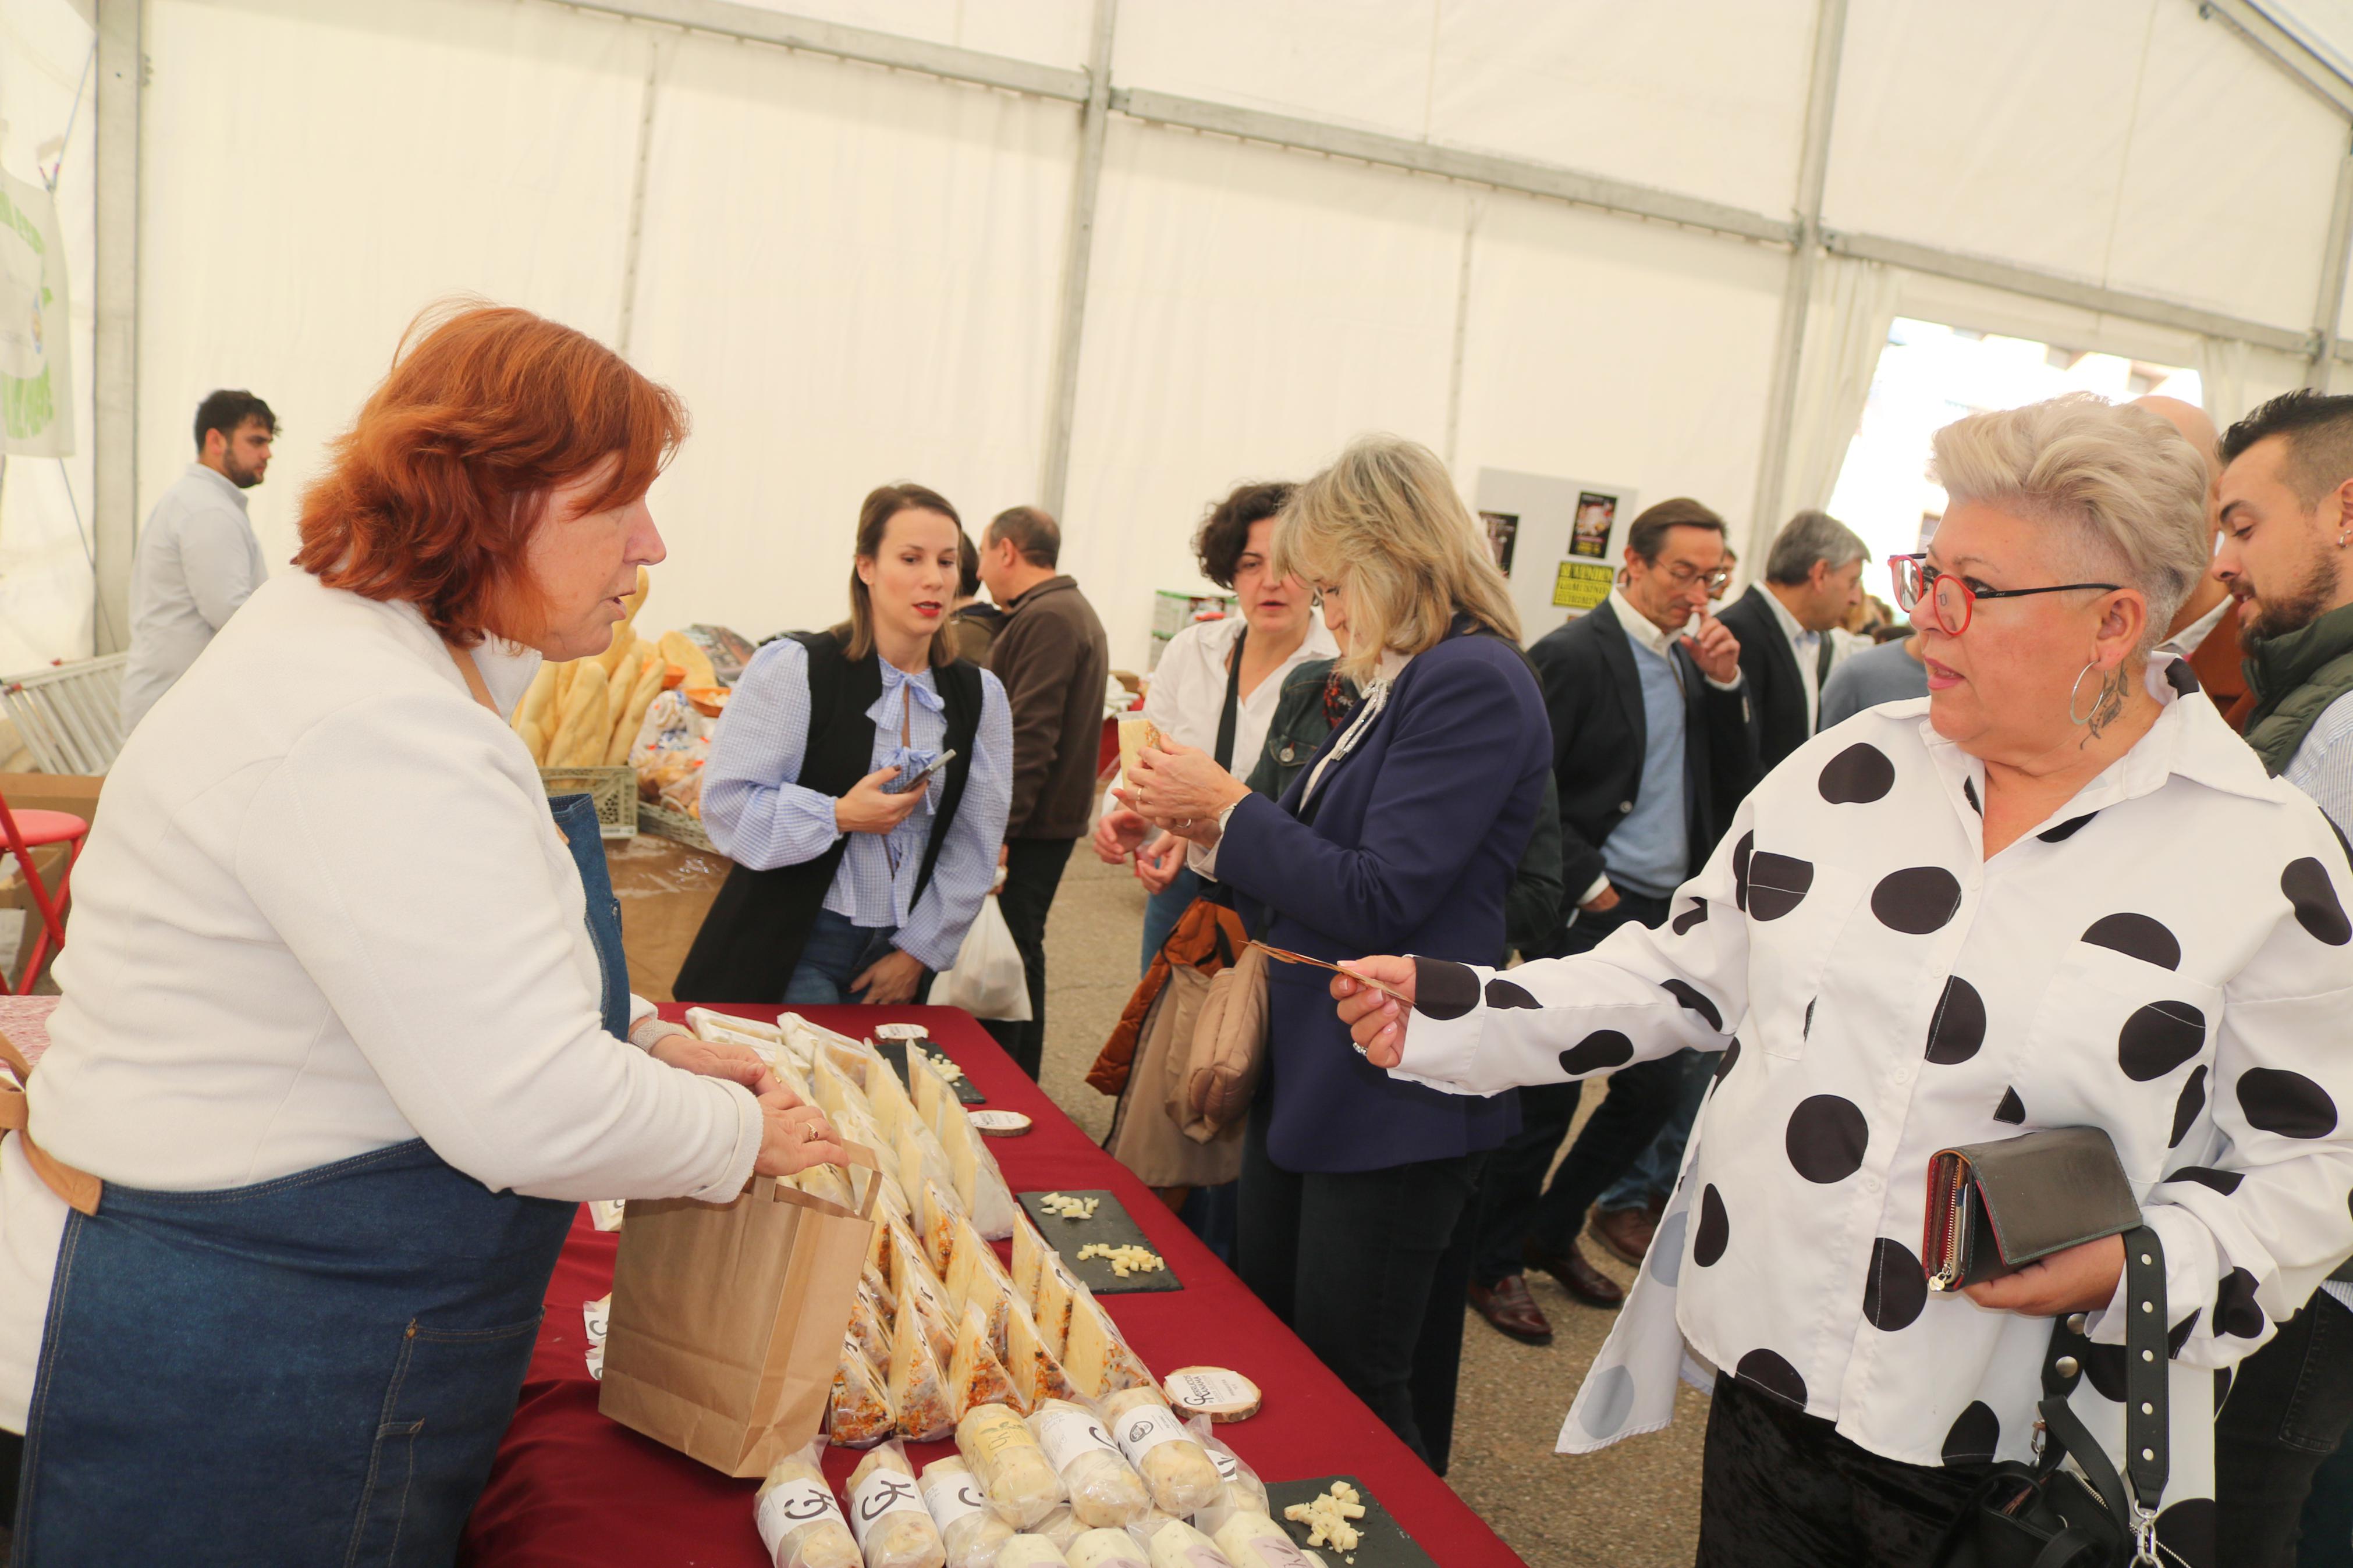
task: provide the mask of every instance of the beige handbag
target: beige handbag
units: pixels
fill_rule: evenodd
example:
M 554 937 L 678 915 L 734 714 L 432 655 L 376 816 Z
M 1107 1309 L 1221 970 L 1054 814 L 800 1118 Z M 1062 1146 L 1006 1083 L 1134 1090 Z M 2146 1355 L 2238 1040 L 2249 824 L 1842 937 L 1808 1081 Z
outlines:
M 1193 1031 L 1189 1057 L 1181 1075 L 1172 1075 L 1168 1086 L 1168 1111 L 1188 1138 L 1204 1144 L 1239 1132 L 1262 1073 L 1269 1038 L 1268 952 L 1255 944 L 1245 947 L 1235 963 L 1219 972 L 1211 982 Z

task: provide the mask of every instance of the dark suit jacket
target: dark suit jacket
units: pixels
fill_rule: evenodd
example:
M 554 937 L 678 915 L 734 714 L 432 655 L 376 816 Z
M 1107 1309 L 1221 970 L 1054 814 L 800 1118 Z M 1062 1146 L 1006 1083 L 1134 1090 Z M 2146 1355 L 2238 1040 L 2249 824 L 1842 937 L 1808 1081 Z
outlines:
M 1811 736 L 1803 679 L 1797 657 L 1761 583 L 1750 584 L 1744 595 L 1724 610 L 1719 617 L 1740 642 L 1740 664 L 1749 695 L 1751 720 L 1756 731 L 1760 778 Z
M 1246 924 L 1274 945 L 1330 960 L 1408 952 L 1493 966 L 1504 948 L 1505 897 L 1537 812 L 1550 746 L 1541 692 L 1519 650 L 1492 635 L 1455 635 L 1412 659 L 1350 753 L 1328 767 L 1303 822 L 1300 799 L 1314 768 L 1302 771 L 1279 802 L 1253 793 L 1235 805 L 1218 851 L 1217 876 L 1236 892 Z M 1278 963 L 1270 965 L 1268 1068 L 1253 1116 L 1264 1119 L 1270 1157 L 1285 1171 L 1333 1173 L 1382 1169 L 1494 1148 L 1517 1128 L 1514 1097 L 1459 1097 L 1394 1079 L 1356 1054 L 1333 1007 L 1326 971 Z M 1317 748 L 1320 754 L 1347 731 L 1344 724 Z
M 1542 637 L 1529 652 L 1541 679 L 1550 722 L 1562 827 L 1564 908 L 1572 908 L 1604 870 L 1602 846 L 1637 800 L 1648 731 L 1632 647 L 1614 611 L 1606 604 Z M 1690 870 L 1703 864 L 1745 795 L 1760 776 L 1744 690 L 1721 691 L 1707 683 L 1679 641 L 1670 647 L 1683 674 L 1686 703 L 1685 795 Z

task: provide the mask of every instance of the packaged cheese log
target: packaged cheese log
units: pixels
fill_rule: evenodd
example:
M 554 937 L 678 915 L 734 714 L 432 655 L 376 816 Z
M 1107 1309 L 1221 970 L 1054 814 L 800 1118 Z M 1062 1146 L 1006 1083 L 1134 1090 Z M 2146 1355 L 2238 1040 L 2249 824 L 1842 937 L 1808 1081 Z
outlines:
M 601 765 L 610 724 L 607 686 L 592 660 L 585 661 L 589 668 L 569 684 L 562 709 L 550 731 L 548 765 L 558 768 Z
M 1147 1538 L 1151 1568 L 1232 1568 L 1228 1560 L 1211 1539 L 1183 1521 L 1171 1519 L 1159 1525 Z
M 1067 1552 L 1071 1544 L 1087 1531 L 1087 1527 L 1081 1522 L 1068 1504 L 1060 1505 L 1044 1519 L 1032 1527 L 1032 1532 L 1050 1540 Z
M 964 1459 L 953 1457 L 937 1459 L 923 1468 L 919 1484 L 923 1499 L 939 1530 L 946 1555 L 946 1568 L 995 1568 L 1000 1547 L 1016 1534 L 1014 1527 L 997 1515 L 989 1505 L 979 1482 Z
M 968 1411 L 957 1424 L 955 1434 L 958 1451 L 980 1483 L 984 1495 L 999 1517 L 1018 1529 L 1031 1529 L 1048 1517 L 1065 1499 L 1061 1481 L 1031 1432 L 1018 1414 L 1005 1405 L 981 1405 Z
M 949 1373 L 951 1405 L 959 1418 L 974 1405 L 1011 1403 L 1015 1397 L 1014 1385 L 988 1341 L 987 1309 L 978 1301 L 967 1303 L 955 1340 Z
M 1071 1381 L 1088 1399 L 1101 1400 L 1127 1387 L 1152 1384 L 1152 1378 L 1085 1285 L 1074 1283 L 1070 1304 L 1070 1323 L 1062 1361 Z
M 1016 1536 L 1001 1549 L 997 1561 L 997 1568 L 1070 1568 L 1069 1560 L 1050 1539 L 1035 1533 Z
M 1324 1561 L 1318 1554 L 1303 1551 L 1272 1518 L 1258 1513 L 1237 1513 L 1214 1532 L 1213 1541 L 1235 1568 L 1324 1568 Z
M 1048 1401 L 1029 1417 L 1030 1429 L 1061 1479 L 1079 1523 L 1088 1528 L 1122 1527 L 1136 1520 L 1151 1506 L 1147 1489 L 1091 1411 L 1075 1402 Z
M 662 633 L 658 645 L 660 655 L 669 664 L 680 667 L 687 672 L 681 685 L 687 688 L 714 687 L 720 684 L 712 663 L 702 648 L 681 632 L 673 630 Z
M 1121 1451 L 1145 1480 L 1156 1508 L 1176 1516 L 1189 1516 L 1215 1500 L 1224 1484 L 1208 1455 L 1151 1386 L 1138 1386 L 1113 1394 L 1103 1405 L 1107 1424 Z
M 1094 1530 L 1082 1532 L 1065 1551 L 1071 1568 L 1150 1568 L 1146 1555 L 1128 1532 L 1113 1530 Z
M 895 1436 L 897 1424 L 883 1374 L 860 1349 L 855 1338 L 846 1332 L 831 1393 L 828 1431 L 831 1443 L 843 1447 L 864 1448 Z
M 944 1436 L 955 1424 L 939 1363 L 928 1335 L 919 1293 L 911 1282 L 899 1300 L 887 1390 L 901 1435 L 915 1441 L 933 1440 Z
M 859 1550 L 818 1466 L 822 1445 L 815 1444 L 776 1464 L 758 1489 L 754 1521 L 775 1568 L 861 1568 Z
M 1008 1315 L 1006 1366 L 1023 1409 L 1032 1411 L 1049 1400 L 1074 1401 L 1080 1396 L 1059 1359 L 1045 1348 L 1042 1337 L 1028 1310 L 1013 1301 Z
M 653 699 L 659 693 L 665 666 L 658 656 L 643 658 L 635 667 L 634 677 L 627 692 L 608 742 L 604 764 L 615 767 L 625 763 Z
M 1208 1419 L 1197 1416 L 1187 1422 L 1188 1430 L 1203 1447 L 1221 1478 L 1222 1489 L 1218 1498 L 1196 1514 L 1197 1526 L 1213 1534 L 1229 1518 L 1238 1513 L 1268 1514 L 1271 1510 L 1265 1487 L 1253 1469 L 1215 1434 Z
M 865 1568 L 944 1568 L 945 1552 L 939 1531 L 922 1499 L 913 1472 L 901 1445 L 895 1440 L 870 1452 L 849 1478 L 849 1518 L 862 1552 Z

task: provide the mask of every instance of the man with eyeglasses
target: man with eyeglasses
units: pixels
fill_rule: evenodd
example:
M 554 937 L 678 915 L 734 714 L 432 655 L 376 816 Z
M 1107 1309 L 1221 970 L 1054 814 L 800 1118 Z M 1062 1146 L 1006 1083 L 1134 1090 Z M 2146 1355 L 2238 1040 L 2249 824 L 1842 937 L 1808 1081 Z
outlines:
M 1704 859 L 1758 775 L 1736 638 L 1707 608 L 1726 584 L 1725 520 L 1698 501 L 1680 497 L 1650 507 L 1630 524 L 1620 582 L 1600 607 L 1539 639 L 1529 654 L 1543 681 L 1552 730 L 1563 845 L 1563 885 L 1577 907 L 1544 956 L 1586 952 L 1622 923 L 1662 924 L 1672 892 Z M 1577 1083 L 1520 1089 L 1523 1131 L 1491 1156 L 1482 1178 L 1478 1248 L 1470 1302 L 1497 1330 L 1525 1343 L 1549 1343 L 1552 1328 L 1525 1287 L 1525 1267 L 1551 1273 L 1577 1301 L 1606 1309 L 1621 1304 L 1624 1291 L 1584 1258 L 1577 1241 L 1589 1206 L 1645 1148 L 1675 1109 L 1685 1076 L 1686 1058 L 1673 1058 L 1631 1067 L 1611 1078 L 1609 1092 L 1546 1189 L 1545 1176 L 1578 1106 Z

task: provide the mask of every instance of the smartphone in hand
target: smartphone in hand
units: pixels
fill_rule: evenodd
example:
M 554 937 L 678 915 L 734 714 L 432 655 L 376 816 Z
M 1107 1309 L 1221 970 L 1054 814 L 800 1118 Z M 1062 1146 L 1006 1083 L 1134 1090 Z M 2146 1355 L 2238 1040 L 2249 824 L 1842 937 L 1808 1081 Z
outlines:
M 883 793 L 893 795 L 908 793 L 926 784 L 932 776 L 944 768 L 959 753 L 951 748 L 944 751 L 924 768 L 911 773 L 903 773 L 881 785 Z

